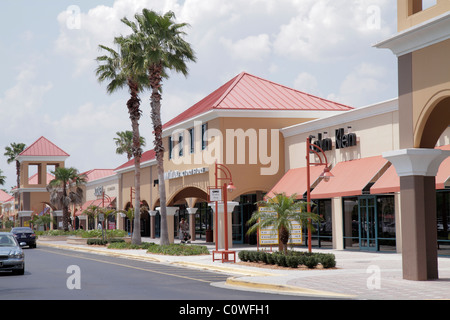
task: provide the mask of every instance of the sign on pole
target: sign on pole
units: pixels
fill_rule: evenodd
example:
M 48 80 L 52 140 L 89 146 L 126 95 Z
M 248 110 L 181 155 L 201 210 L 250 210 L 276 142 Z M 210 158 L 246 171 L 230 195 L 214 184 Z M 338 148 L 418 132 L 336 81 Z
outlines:
M 209 199 L 211 202 L 218 201 L 222 201 L 222 188 L 210 188 L 209 191 Z

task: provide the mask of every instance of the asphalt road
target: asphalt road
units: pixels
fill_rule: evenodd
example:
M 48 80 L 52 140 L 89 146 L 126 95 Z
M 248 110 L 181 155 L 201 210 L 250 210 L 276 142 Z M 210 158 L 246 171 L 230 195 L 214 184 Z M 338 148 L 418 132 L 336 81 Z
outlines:
M 228 289 L 210 285 L 216 283 L 224 282 L 229 275 L 207 271 L 172 266 L 164 264 L 122 259 L 113 257 L 49 248 L 38 247 L 37 249 L 25 249 L 26 267 L 24 276 L 17 276 L 7 273 L 0 273 L 0 301 L 5 300 L 152 300 L 205 301 L 210 300 L 233 301 L 242 300 L 251 301 L 304 299 L 302 297 L 244 291 Z

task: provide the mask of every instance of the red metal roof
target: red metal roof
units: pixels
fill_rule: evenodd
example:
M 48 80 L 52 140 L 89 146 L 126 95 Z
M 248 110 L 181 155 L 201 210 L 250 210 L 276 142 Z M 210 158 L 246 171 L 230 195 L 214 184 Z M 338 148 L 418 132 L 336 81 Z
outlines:
M 0 203 L 6 202 L 9 201 L 12 196 L 2 190 L 0 190 Z
M 152 160 L 156 158 L 156 154 L 154 150 L 149 150 L 143 153 L 140 161 L 141 163 L 146 162 Z M 115 169 L 114 170 L 114 171 L 129 167 L 134 166 L 134 158 L 133 158 Z
M 86 177 L 87 182 L 88 182 L 115 175 L 115 173 L 113 169 L 93 169 L 83 173 L 84 175 L 85 173 Z
M 34 185 L 38 184 L 38 173 L 37 173 L 28 178 L 28 184 L 30 185 Z M 52 174 L 47 172 L 46 175 L 46 182 L 45 180 L 44 184 L 47 184 L 54 179 L 55 179 L 55 176 Z
M 244 72 L 242 72 L 200 101 L 182 113 L 165 124 L 164 128 L 169 127 L 211 110 L 282 110 L 335 111 L 346 111 L 354 108 L 345 105 L 321 98 L 266 80 Z
M 67 157 L 70 155 L 68 154 L 53 143 L 44 137 L 42 136 L 31 145 L 25 149 L 21 154 L 20 152 L 20 156 L 63 156 Z

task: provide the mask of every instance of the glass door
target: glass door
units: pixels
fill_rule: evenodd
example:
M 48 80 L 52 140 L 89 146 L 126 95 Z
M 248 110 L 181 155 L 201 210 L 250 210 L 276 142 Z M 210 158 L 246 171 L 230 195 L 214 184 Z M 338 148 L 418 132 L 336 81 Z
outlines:
M 374 196 L 363 196 L 359 198 L 359 208 L 358 212 L 359 218 L 359 244 L 361 250 L 374 251 L 378 251 L 377 226 L 377 219 L 376 200 Z

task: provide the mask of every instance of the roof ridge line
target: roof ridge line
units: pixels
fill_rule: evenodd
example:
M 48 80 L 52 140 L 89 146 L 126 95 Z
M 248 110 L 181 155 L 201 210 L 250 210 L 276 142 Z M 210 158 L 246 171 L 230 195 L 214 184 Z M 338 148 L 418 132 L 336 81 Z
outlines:
M 354 109 L 354 108 L 346 104 L 345 104 L 328 99 L 320 97 L 316 95 L 305 92 L 279 83 L 257 76 L 250 74 L 246 73 L 250 76 L 252 76 L 266 82 L 268 82 L 274 85 L 282 87 L 288 90 L 295 91 L 308 96 L 311 97 L 325 101 L 341 105 L 349 108 Z
M 247 75 L 248 73 L 244 71 L 242 72 L 236 76 L 235 75 L 235 80 L 227 89 L 217 101 L 212 105 L 212 109 L 216 109 L 217 107 L 226 97 L 232 90 L 240 81 L 246 73 Z

